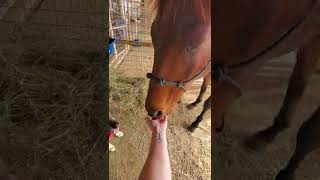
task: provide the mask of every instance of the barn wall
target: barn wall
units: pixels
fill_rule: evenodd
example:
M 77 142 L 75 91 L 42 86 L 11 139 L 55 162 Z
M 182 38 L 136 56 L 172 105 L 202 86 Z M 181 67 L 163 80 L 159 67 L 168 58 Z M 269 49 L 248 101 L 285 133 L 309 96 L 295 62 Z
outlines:
M 66 51 L 67 50 L 72 50 L 88 52 L 104 52 L 106 47 L 108 27 L 107 26 L 108 22 L 107 5 L 107 0 L 44 0 L 40 7 L 40 9 L 36 10 L 37 5 L 42 0 L 0 0 L 0 47 L 6 47 L 11 43 L 21 43 L 25 47 L 33 46 L 52 47 Z

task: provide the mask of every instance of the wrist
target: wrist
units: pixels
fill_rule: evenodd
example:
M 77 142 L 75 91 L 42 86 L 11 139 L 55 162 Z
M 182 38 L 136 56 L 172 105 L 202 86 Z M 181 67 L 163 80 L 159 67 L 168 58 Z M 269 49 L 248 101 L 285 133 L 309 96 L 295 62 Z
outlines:
M 155 127 L 152 129 L 152 134 L 156 134 L 160 133 L 165 134 L 166 133 L 166 129 L 165 128 Z
M 152 135 L 155 139 L 156 138 L 162 137 L 163 138 L 161 139 L 166 138 L 166 130 L 154 128 L 152 131 Z

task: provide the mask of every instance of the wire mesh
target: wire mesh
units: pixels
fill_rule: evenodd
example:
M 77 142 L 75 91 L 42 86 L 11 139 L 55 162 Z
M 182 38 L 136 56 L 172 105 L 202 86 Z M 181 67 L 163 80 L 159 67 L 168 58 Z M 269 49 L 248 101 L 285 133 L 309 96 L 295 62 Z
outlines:
M 147 72 L 151 71 L 153 62 L 154 53 L 151 38 L 150 32 L 153 15 L 152 9 L 150 8 L 150 4 L 142 0 L 109 0 L 109 37 L 115 39 L 114 44 L 111 44 L 113 51 L 109 55 L 110 66 L 119 69 L 124 72 L 131 77 L 144 77 Z

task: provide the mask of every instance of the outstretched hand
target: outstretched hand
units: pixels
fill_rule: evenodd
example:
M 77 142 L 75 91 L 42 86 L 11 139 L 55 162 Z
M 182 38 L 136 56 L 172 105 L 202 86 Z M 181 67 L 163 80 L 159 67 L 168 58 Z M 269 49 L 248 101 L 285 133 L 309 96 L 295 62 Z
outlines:
M 156 119 L 152 119 L 148 117 L 146 118 L 146 122 L 151 130 L 154 132 L 155 131 L 159 131 L 159 130 L 163 131 L 166 130 L 168 122 L 168 117 L 167 115 L 161 118 Z
M 171 174 L 171 170 L 169 156 L 167 141 L 166 134 L 166 130 L 168 122 L 168 116 L 163 116 L 165 117 L 152 119 L 153 118 L 147 118 L 145 119 L 147 124 L 152 131 L 152 135 L 151 140 L 149 151 L 147 159 L 139 176 L 139 180 L 170 180 L 172 179 Z

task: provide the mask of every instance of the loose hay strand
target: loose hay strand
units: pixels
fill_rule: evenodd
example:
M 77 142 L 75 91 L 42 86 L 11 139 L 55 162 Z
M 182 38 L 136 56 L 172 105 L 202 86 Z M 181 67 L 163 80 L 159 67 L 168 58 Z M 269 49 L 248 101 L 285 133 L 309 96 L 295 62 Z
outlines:
M 7 122 L 8 136 L 8 151 L 2 153 L 7 154 L 12 165 L 9 170 L 22 169 L 26 174 L 21 177 L 36 177 L 42 179 L 49 177 L 54 180 L 95 178 L 107 176 L 105 169 L 106 163 L 105 155 L 107 151 L 105 132 L 105 125 L 107 114 L 106 110 L 102 111 L 98 108 L 106 106 L 107 100 L 103 97 L 107 92 L 102 92 L 107 82 L 106 78 L 101 76 L 108 66 L 101 66 L 101 59 L 96 57 L 84 56 L 77 54 L 70 55 L 46 54 L 38 54 L 29 49 L 18 55 L 0 51 L 0 107 L 7 105 L 0 112 L 0 121 Z M 37 171 L 28 171 L 33 168 Z

